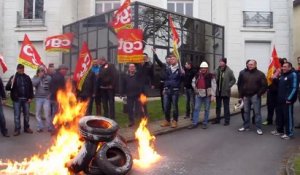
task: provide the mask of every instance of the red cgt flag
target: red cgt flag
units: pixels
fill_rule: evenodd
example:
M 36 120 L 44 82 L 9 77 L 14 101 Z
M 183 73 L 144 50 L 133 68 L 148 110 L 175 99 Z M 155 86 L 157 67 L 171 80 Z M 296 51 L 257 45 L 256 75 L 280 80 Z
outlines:
M 67 33 L 60 35 L 53 36 L 46 38 L 45 43 L 45 50 L 48 52 L 52 52 L 56 51 L 61 52 L 69 52 L 71 48 L 73 39 L 74 38 L 74 34 L 70 32 L 71 33 Z
M 5 64 L 4 59 L 2 55 L 0 55 L 0 65 L 2 69 L 3 73 L 4 73 L 8 70 L 7 67 L 6 62 Z
M 271 60 L 268 68 L 267 75 L 267 81 L 268 85 L 271 85 L 272 83 L 272 77 L 276 69 L 279 69 L 281 67 L 277 53 L 275 46 L 273 48 Z
M 113 20 L 110 25 L 114 28 L 116 33 L 117 33 L 122 29 L 129 29 L 133 28 L 131 22 L 131 16 L 130 0 L 125 0 L 124 2 L 117 11 L 114 15 Z
M 46 67 L 42 61 L 41 62 L 41 58 L 39 55 L 37 51 L 31 42 L 26 34 L 25 33 L 23 42 L 21 48 L 21 49 L 18 60 L 18 63 L 25 65 L 34 69 L 36 69 L 40 66 L 42 66 Z
M 118 56 L 117 56 L 119 64 L 120 63 L 141 63 L 144 61 L 143 56 L 143 31 L 140 29 L 124 29 L 120 31 L 117 34 L 119 44 L 118 49 Z
M 92 60 L 93 60 L 89 51 L 88 46 L 86 42 L 83 42 L 82 48 L 80 52 L 77 64 L 75 70 L 73 78 L 77 84 L 77 89 L 80 90 L 82 89 L 82 86 L 92 66 Z

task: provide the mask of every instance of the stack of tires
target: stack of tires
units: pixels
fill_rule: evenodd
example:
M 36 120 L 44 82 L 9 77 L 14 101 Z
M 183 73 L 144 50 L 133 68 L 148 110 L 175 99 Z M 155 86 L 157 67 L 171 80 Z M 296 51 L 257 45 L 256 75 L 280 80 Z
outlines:
M 119 129 L 118 124 L 114 121 L 110 119 L 104 117 L 94 116 L 84 116 L 79 122 L 79 127 L 80 133 L 83 139 L 84 139 L 84 143 L 79 152 L 77 156 L 67 165 L 70 171 L 76 174 L 83 171 L 86 175 L 125 175 L 131 170 L 133 162 L 131 154 L 126 144 L 126 140 L 117 134 Z

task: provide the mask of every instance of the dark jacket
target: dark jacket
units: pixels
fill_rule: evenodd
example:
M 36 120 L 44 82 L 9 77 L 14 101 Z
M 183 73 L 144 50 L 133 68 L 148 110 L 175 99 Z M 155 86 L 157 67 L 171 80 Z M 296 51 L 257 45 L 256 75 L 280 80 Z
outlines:
M 99 73 L 99 82 L 101 83 L 100 87 L 104 89 L 108 88 L 111 89 L 115 89 L 117 78 L 117 73 L 115 68 L 113 64 L 110 64 L 108 63 L 102 66 L 101 67 L 101 71 Z
M 296 72 L 295 71 L 291 71 L 281 75 L 279 78 L 278 91 L 278 102 L 279 104 L 283 104 L 287 102 L 285 101 L 289 101 L 293 103 L 295 102 L 297 98 L 298 86 L 299 82 L 298 81 L 298 76 Z
M 86 77 L 86 78 L 82 86 L 82 90 L 77 92 L 77 96 L 83 98 L 83 99 L 90 98 L 94 95 L 96 95 L 96 90 L 97 82 L 95 73 L 90 70 Z
M 158 65 L 161 69 L 160 74 L 160 82 L 163 89 L 164 80 L 166 79 L 166 70 L 168 66 L 167 64 L 162 62 L 158 57 L 157 54 L 154 54 L 154 60 Z
M 231 96 L 231 87 L 235 84 L 236 80 L 234 76 L 233 72 L 227 65 L 224 70 L 223 72 L 219 66 L 215 71 L 216 79 L 216 86 L 217 84 L 216 92 L 216 96 L 229 97 Z
M 17 73 L 13 76 L 11 76 L 6 86 L 6 90 L 11 91 L 10 95 L 12 100 L 14 101 L 18 101 L 20 98 L 29 99 L 33 99 L 34 96 L 33 91 L 33 87 L 31 79 L 28 75 L 24 74 Z M 12 84 L 13 82 L 13 86 Z
M 4 88 L 3 82 L 1 78 L 0 79 L 0 97 L 2 100 L 6 100 L 6 94 Z M 1 105 L 1 104 L 0 103 L 0 105 Z
M 178 66 L 177 71 L 172 72 L 171 69 L 171 67 L 168 67 L 166 70 L 166 75 L 164 83 L 164 88 L 171 89 L 178 89 L 180 88 L 180 84 L 183 77 L 183 75 L 181 71 Z
M 267 81 L 265 76 L 264 73 L 263 73 L 255 68 L 256 69 L 251 70 L 245 69 L 244 71 L 240 72 L 239 79 L 238 77 L 239 82 L 238 83 L 239 95 L 241 98 L 247 96 L 245 97 L 250 97 L 256 94 L 259 96 L 261 96 L 266 92 L 267 88 Z
M 56 71 L 52 76 L 52 78 L 49 86 L 50 92 L 50 99 L 55 101 L 57 100 L 56 95 L 59 89 L 65 89 L 66 82 L 65 81 L 65 77 L 58 71 Z
M 150 62 L 146 62 L 142 64 L 137 65 L 137 70 L 141 76 L 144 78 L 140 80 L 143 82 L 142 83 L 146 86 L 150 86 L 153 85 L 154 79 L 154 69 L 153 64 L 149 61 Z
M 192 85 L 192 81 L 194 77 L 198 71 L 198 69 L 194 67 L 190 68 L 192 69 L 187 69 L 185 68 L 184 70 L 185 72 L 183 80 L 184 86 L 186 89 L 193 89 Z
M 142 74 L 140 72 L 136 72 L 134 75 L 126 74 L 122 79 L 121 92 L 121 96 L 125 96 L 125 95 L 130 97 L 139 96 L 143 91 L 143 84 L 141 82 L 142 78 Z

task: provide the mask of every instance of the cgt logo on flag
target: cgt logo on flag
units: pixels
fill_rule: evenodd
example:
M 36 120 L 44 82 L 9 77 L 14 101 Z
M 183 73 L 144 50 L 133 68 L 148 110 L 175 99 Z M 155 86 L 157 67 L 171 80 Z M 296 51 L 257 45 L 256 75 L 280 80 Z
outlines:
M 46 38 L 45 43 L 45 50 L 50 52 L 52 51 L 56 51 L 69 52 L 71 48 L 74 35 L 73 33 L 64 33 L 66 34 L 58 35 Z
M 132 28 L 131 19 L 131 13 L 130 0 L 125 0 L 121 7 L 118 10 L 114 15 L 113 20 L 111 23 L 111 25 L 115 30 L 115 32 L 119 32 L 122 29 L 127 29 Z
M 45 67 L 46 67 L 41 60 L 41 58 L 38 53 L 37 51 L 31 42 L 26 34 L 25 33 L 24 39 L 22 44 L 21 49 L 18 60 L 18 63 L 25 65 L 34 69 L 37 69 L 38 67 L 38 66 L 42 65 Z
M 76 81 L 77 85 L 77 89 L 80 90 L 82 89 L 82 86 L 92 66 L 92 60 L 93 60 L 88 48 L 88 46 L 86 42 L 83 42 L 82 48 L 80 52 L 77 64 L 75 70 L 73 78 Z
M 119 31 L 117 35 L 119 44 L 118 49 L 118 62 L 121 63 L 141 63 L 144 61 L 143 56 L 143 42 L 142 44 L 143 38 L 143 31 L 139 29 L 124 29 L 120 31 Z
M 2 69 L 2 70 L 4 74 L 7 70 L 7 66 L 5 62 L 4 63 L 4 59 L 2 55 L 0 53 L 0 65 Z

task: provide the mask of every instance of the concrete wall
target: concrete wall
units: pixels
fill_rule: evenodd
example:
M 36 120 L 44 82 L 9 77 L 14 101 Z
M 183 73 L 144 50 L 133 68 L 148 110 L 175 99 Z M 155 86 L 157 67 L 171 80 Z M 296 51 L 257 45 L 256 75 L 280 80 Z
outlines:
M 294 53 L 293 55 L 295 59 L 300 56 L 300 31 L 299 33 L 300 29 L 300 0 L 299 3 L 295 6 L 294 7 L 294 12 L 293 16 L 294 18 L 293 22 L 294 26 L 294 39 L 293 37 L 294 45 Z M 297 60 L 295 60 L 295 65 L 297 62 Z M 298 68 L 297 66 L 294 67 Z

